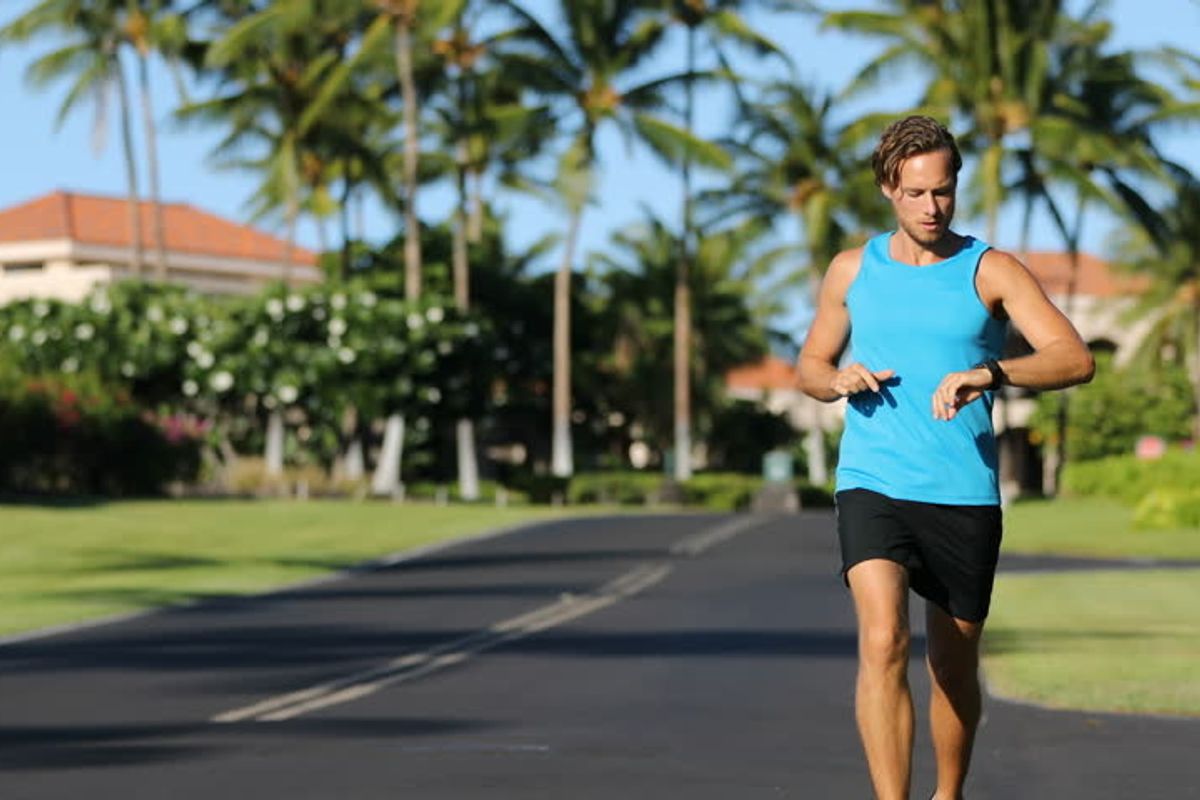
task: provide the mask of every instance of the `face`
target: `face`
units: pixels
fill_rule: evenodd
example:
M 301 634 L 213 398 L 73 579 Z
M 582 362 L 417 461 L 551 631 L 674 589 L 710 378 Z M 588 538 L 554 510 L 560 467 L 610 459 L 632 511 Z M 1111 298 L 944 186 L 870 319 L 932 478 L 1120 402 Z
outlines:
M 911 157 L 902 163 L 897 187 L 883 186 L 882 191 L 892 204 L 900 229 L 918 244 L 928 247 L 938 243 L 945 235 L 952 221 L 955 207 L 956 176 L 950 150 L 944 149 Z

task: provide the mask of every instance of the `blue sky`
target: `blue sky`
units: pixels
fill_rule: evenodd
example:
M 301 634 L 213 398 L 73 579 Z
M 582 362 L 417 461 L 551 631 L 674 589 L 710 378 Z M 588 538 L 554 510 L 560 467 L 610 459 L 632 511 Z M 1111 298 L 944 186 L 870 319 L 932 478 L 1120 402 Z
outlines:
M 93 113 L 88 105 L 81 108 L 56 132 L 54 119 L 67 87 L 60 85 L 35 91 L 22 79 L 27 65 L 50 46 L 44 41 L 29 46 L 0 48 L 0 98 L 7 113 L 1 137 L 5 159 L 0 181 L 0 208 L 61 188 L 117 195 L 126 190 L 114 108 L 109 116 L 107 146 L 97 153 L 92 146 Z M 178 101 L 169 75 L 161 69 L 155 73 L 157 114 L 163 122 L 160 144 L 163 194 L 167 200 L 185 201 L 230 218 L 245 220 L 244 205 L 255 185 L 250 175 L 216 169 L 207 156 L 219 134 L 213 129 L 182 129 L 167 118 Z M 603 247 L 613 231 L 638 221 L 644 204 L 669 220 L 678 217 L 679 182 L 642 149 L 630 150 L 610 131 L 601 136 L 602 169 L 595 206 L 587 214 L 581 239 L 582 251 Z M 751 20 L 788 51 L 797 65 L 798 79 L 804 84 L 831 90 L 839 88 L 878 48 L 871 41 L 820 30 L 815 20 L 808 16 L 756 13 Z M 1188 34 L 1200 30 L 1200 3 L 1193 0 L 1155 0 L 1152 7 L 1144 0 L 1117 0 L 1111 4 L 1116 46 L 1148 48 L 1165 44 L 1195 48 Z M 512 240 L 520 246 L 565 226 L 565 220 L 535 200 L 509 196 L 499 203 L 510 215 Z M 730 106 L 718 90 L 701 95 L 699 120 L 702 132 L 717 133 L 728 125 Z M 1163 141 L 1169 154 L 1200 171 L 1200 146 L 1193 130 L 1175 133 Z M 878 110 L 901 109 L 915 97 L 917 80 L 901 78 L 891 93 L 867 98 L 862 106 Z M 380 241 L 391 237 L 396 223 L 382 211 L 368 209 L 367 236 Z M 420 211 L 429 219 L 446 214 L 449 193 L 434 192 Z M 1013 247 L 1017 240 L 1016 214 L 1008 214 L 1003 220 L 996 245 Z M 1056 248 L 1057 239 L 1045 219 L 1035 225 L 1034 246 Z M 1102 254 L 1108 222 L 1093 224 L 1086 249 Z M 674 41 L 659 57 L 664 71 L 682 63 L 682 48 Z M 555 0 L 532 0 L 527 6 L 552 25 Z M 26 0 L 4 2 L 1 23 L 32 4 Z M 305 222 L 300 229 L 301 243 L 314 247 L 318 239 L 314 225 Z M 960 219 L 959 229 L 980 234 L 982 222 Z M 840 0 L 828 6 L 861 7 L 870 3 Z M 756 76 L 775 69 L 766 63 L 752 66 Z M 552 255 L 545 267 L 557 263 Z

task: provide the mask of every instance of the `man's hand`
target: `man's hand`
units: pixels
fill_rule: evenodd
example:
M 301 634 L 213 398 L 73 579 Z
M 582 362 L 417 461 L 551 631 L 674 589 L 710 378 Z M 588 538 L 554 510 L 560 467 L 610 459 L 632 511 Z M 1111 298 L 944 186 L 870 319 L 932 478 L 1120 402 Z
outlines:
M 985 368 L 981 367 L 950 373 L 944 377 L 932 396 L 932 411 L 935 419 L 949 421 L 955 417 L 959 409 L 981 397 L 992 380 L 992 374 Z
M 830 385 L 834 392 L 843 397 L 853 395 L 868 390 L 879 393 L 881 383 L 892 377 L 896 373 L 891 369 L 872 371 L 860 363 L 855 363 L 836 372 Z

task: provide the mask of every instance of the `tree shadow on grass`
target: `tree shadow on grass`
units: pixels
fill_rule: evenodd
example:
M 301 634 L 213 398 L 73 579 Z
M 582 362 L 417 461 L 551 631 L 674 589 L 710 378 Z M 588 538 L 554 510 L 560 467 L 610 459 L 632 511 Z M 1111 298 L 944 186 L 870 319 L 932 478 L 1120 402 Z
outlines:
M 1112 642 L 1125 642 L 1131 645 L 1135 642 L 1150 639 L 1172 638 L 1172 634 L 1141 631 L 1088 630 L 1072 629 L 1018 629 L 995 628 L 984 632 L 983 649 L 986 655 L 1000 655 L 1018 653 L 1046 653 L 1077 650 L 1079 642 L 1101 640 Z

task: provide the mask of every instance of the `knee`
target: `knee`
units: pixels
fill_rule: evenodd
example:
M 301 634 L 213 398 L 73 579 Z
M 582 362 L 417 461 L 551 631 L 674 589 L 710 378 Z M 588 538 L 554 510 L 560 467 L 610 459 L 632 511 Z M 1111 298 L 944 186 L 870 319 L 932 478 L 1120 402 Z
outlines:
M 875 625 L 864 628 L 860 633 L 860 659 L 865 667 L 877 669 L 890 669 L 905 666 L 908 658 L 910 639 L 908 631 L 896 626 L 886 625 Z
M 927 660 L 929 672 L 932 680 L 945 691 L 956 691 L 977 685 L 978 679 L 978 657 L 974 651 L 950 653 L 931 650 Z

